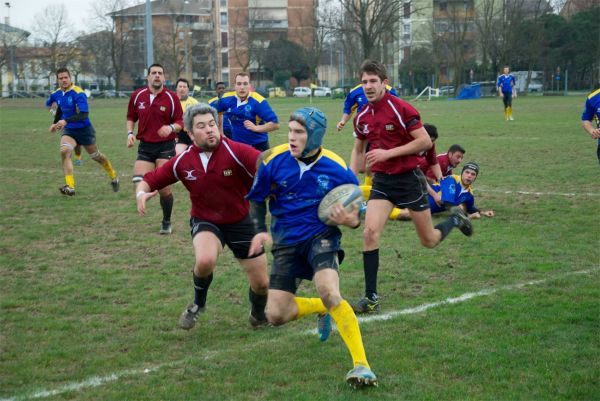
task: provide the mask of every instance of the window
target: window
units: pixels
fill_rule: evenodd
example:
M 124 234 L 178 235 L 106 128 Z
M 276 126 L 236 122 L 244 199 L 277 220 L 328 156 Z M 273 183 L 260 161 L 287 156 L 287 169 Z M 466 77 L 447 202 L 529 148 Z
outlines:
M 225 68 L 229 66 L 228 63 L 228 53 L 221 53 L 222 57 L 222 67 Z
M 411 10 L 410 12 L 410 7 L 411 3 L 409 2 L 405 2 L 403 6 L 403 17 L 406 18 L 410 18 Z
M 220 0 L 220 4 L 221 8 L 226 8 L 227 6 L 227 0 Z
M 440 11 L 447 11 L 447 3 L 445 2 L 441 2 L 440 1 L 439 6 Z
M 227 13 L 225 12 L 221 12 L 220 17 L 221 26 L 222 28 L 226 28 L 228 26 L 228 22 Z
M 225 48 L 228 47 L 228 33 L 226 32 L 221 32 L 221 47 Z

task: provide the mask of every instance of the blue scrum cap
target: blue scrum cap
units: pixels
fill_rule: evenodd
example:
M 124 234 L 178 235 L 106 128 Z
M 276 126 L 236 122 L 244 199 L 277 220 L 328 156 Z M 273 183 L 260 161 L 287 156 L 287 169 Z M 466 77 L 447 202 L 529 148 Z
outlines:
M 305 107 L 292 112 L 292 119 L 298 119 L 303 124 L 306 129 L 308 138 L 305 148 L 302 154 L 304 156 L 314 150 L 319 148 L 322 144 L 327 124 L 327 120 L 325 114 L 317 108 L 309 107 Z

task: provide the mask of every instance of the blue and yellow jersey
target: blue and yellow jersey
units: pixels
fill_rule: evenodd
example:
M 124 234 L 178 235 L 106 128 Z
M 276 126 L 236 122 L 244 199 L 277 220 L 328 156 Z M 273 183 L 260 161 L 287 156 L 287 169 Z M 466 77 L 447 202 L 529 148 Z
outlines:
M 471 186 L 463 186 L 460 175 L 451 175 L 444 178 L 438 183 L 431 185 L 432 189 L 437 193 L 441 193 L 441 199 L 444 204 L 450 204 L 454 206 L 465 204 L 468 213 L 473 213 L 478 210 L 475 206 L 475 202 Z M 445 205 L 439 206 L 429 194 L 429 204 L 431 209 L 431 213 L 437 213 L 446 210 Z
M 496 87 L 501 87 L 501 91 L 504 93 L 512 93 L 512 89 L 515 84 L 516 84 L 516 80 L 512 74 L 508 74 L 508 75 L 503 74 L 498 77 Z
M 228 118 L 224 115 L 223 116 L 223 129 L 224 133 L 231 133 L 231 124 Z M 218 97 L 213 97 L 208 101 L 209 105 L 215 108 L 216 109 L 217 107 L 217 103 L 219 99 Z
M 228 119 L 231 125 L 232 139 L 236 141 L 250 145 L 266 142 L 269 134 L 250 131 L 244 127 L 244 121 L 249 120 L 258 126 L 267 122 L 279 123 L 277 117 L 264 97 L 257 93 L 251 91 L 246 100 L 242 102 L 233 91 L 224 93 L 222 97 L 216 103 L 215 107 L 219 113 L 225 113 L 224 117 Z
M 333 152 L 322 148 L 317 160 L 308 166 L 292 156 L 287 143 L 272 148 L 259 167 L 252 187 L 246 199 L 261 202 L 269 198 L 269 209 L 272 217 L 271 222 L 271 234 L 275 244 L 292 245 L 308 239 L 326 230 L 327 226 L 318 219 L 318 206 L 323 197 L 333 188 L 346 183 L 358 184 L 357 178 L 347 166 L 343 159 Z
M 199 103 L 196 99 L 190 96 L 189 96 L 184 100 L 180 100 L 181 106 L 182 106 L 182 110 L 185 114 L 185 112 L 188 107 Z
M 352 113 L 358 109 L 359 110 L 368 102 L 361 84 L 359 84 L 350 90 L 345 99 L 343 111 L 344 114 L 352 115 Z M 386 85 L 386 90 L 391 94 L 398 97 L 398 95 L 394 88 L 389 85 Z
M 60 88 L 58 89 L 50 95 L 46 102 L 46 106 L 50 107 L 53 103 L 57 103 L 62 112 L 62 119 L 67 119 L 81 112 L 85 113 L 89 113 L 87 97 L 83 90 L 79 86 L 71 85 L 64 93 Z M 68 129 L 73 129 L 84 128 L 91 125 L 89 118 L 85 118 L 83 121 L 67 122 L 66 127 Z
M 582 115 L 582 121 L 595 121 L 598 128 L 600 128 L 600 89 L 599 89 L 589 94 L 586 100 L 585 105 L 584 111 Z M 600 139 L 598 139 L 598 144 L 600 144 Z

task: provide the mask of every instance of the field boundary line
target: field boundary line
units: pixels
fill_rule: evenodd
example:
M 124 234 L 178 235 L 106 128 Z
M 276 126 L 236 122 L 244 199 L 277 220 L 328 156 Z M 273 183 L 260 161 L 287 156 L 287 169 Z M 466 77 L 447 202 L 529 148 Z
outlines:
M 481 187 L 477 186 L 474 191 L 476 192 L 489 193 L 498 193 L 510 195 L 514 194 L 521 195 L 550 196 L 555 196 L 574 197 L 579 196 L 596 197 L 600 197 L 600 192 L 586 192 L 582 193 L 568 192 L 560 193 L 562 192 L 545 192 L 531 191 L 509 190 L 487 188 L 484 186 Z M 62 174 L 59 169 L 46 170 L 42 169 L 33 169 L 9 167 L 0 167 L 0 171 L 17 172 L 37 174 Z M 78 171 L 76 167 L 74 172 L 78 175 L 82 175 L 104 177 L 105 173 L 101 170 L 95 171 Z M 132 174 L 123 174 L 119 173 L 119 178 L 131 178 Z
M 415 307 L 407 308 L 382 314 L 359 318 L 359 323 L 368 323 L 376 321 L 390 320 L 399 316 L 421 313 L 433 308 L 461 303 L 479 297 L 488 296 L 501 291 L 507 291 L 540 284 L 564 277 L 593 273 L 600 270 L 600 266 L 589 269 L 562 273 L 547 278 L 500 286 L 496 288 L 485 289 L 475 292 L 471 292 L 465 293 L 457 297 L 453 297 L 437 302 L 423 304 Z M 52 390 L 39 390 L 32 393 L 19 395 L 7 398 L 1 398 L 0 401 L 20 401 L 24 400 L 45 398 L 71 391 L 76 391 L 88 388 L 97 387 L 110 382 L 116 381 L 123 377 L 130 376 L 137 376 L 151 373 L 166 368 L 178 365 L 187 360 L 186 358 L 177 361 L 150 366 L 145 368 L 129 369 L 124 370 L 103 376 L 93 376 L 85 380 L 64 385 Z M 317 333 L 316 329 L 300 331 L 300 334 L 307 335 L 312 335 Z M 215 352 L 202 358 L 207 359 L 215 356 L 220 352 Z M 298 333 L 290 333 L 293 335 Z

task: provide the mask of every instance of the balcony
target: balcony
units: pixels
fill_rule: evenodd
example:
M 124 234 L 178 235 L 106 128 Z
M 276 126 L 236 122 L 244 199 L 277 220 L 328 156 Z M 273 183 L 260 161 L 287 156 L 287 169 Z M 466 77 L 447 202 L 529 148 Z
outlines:
M 209 31 L 213 30 L 213 23 L 211 22 L 196 22 L 191 24 L 191 29 L 194 30 L 198 30 Z

